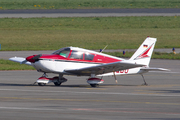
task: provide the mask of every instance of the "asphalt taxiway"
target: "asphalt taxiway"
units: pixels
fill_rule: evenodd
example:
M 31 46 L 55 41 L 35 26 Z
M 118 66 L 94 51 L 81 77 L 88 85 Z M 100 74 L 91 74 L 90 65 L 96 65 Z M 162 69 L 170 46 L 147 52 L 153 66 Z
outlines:
M 45 10 L 39 9 L 32 10 L 34 9 L 28 10 L 0 10 L 0 18 L 31 18 L 36 17 L 34 18 L 45 17 L 54 17 L 52 18 L 61 17 L 113 17 L 132 16 L 180 16 L 180 9 L 176 8 L 167 8 L 163 9 L 163 8 L 156 9 L 150 8 L 152 9 L 144 9 L 140 8 L 142 9 L 59 9 Z
M 44 120 L 50 119 L 73 120 L 118 120 L 116 119 L 133 120 L 178 120 L 180 117 L 180 70 L 179 68 L 180 64 L 180 60 L 152 60 L 149 66 L 156 67 L 162 67 L 166 68 L 171 69 L 171 73 L 157 72 L 159 73 L 151 72 L 144 75 L 147 83 L 150 85 L 146 86 L 141 86 L 143 81 L 140 75 L 118 76 L 118 84 L 116 84 L 113 77 L 104 77 L 105 82 L 97 88 L 91 88 L 86 82 L 87 77 L 65 76 L 69 81 L 58 87 L 51 84 L 41 87 L 33 84 L 42 74 L 35 71 L 0 71 L 0 119 L 7 120 L 13 119 L 14 120 L 29 120 L 33 119 Z M 49 74 L 49 78 L 53 76 L 53 74 Z

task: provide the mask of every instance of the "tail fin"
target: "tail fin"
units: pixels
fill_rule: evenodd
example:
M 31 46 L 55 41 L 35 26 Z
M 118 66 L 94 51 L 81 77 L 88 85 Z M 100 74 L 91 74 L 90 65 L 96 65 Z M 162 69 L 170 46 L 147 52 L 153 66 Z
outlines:
M 155 44 L 157 40 L 156 38 L 147 37 L 145 40 L 138 49 L 129 60 L 133 60 L 134 61 L 138 64 L 143 64 L 147 66 L 149 66 L 150 61 L 152 54 L 152 53 L 154 49 Z

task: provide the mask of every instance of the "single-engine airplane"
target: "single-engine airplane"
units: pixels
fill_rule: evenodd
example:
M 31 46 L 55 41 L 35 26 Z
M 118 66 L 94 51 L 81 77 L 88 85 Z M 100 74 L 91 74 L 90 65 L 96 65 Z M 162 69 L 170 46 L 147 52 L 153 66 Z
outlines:
M 38 72 L 42 72 L 45 73 L 41 76 L 43 77 L 38 78 L 36 82 L 40 86 L 42 86 L 52 82 L 57 86 L 60 86 L 62 83 L 67 81 L 68 80 L 62 76 L 65 75 L 88 76 L 90 77 L 87 79 L 87 83 L 88 83 L 93 87 L 95 87 L 104 82 L 105 81 L 101 78 L 104 76 L 114 76 L 115 80 L 116 79 L 116 75 L 120 75 L 139 74 L 143 77 L 144 85 L 148 85 L 147 84 L 143 76 L 143 74 L 149 71 L 168 71 L 168 69 L 158 68 L 153 68 L 149 67 L 149 65 L 153 50 L 157 39 L 155 38 L 147 37 L 145 40 L 138 49 L 133 55 L 130 59 L 126 60 L 122 58 L 117 57 L 105 54 L 101 52 L 97 52 L 89 50 L 76 47 L 68 47 L 62 48 L 56 51 L 51 54 L 45 54 L 33 55 L 26 58 L 19 57 L 15 57 L 9 58 L 9 60 L 23 64 L 25 64 L 33 66 Z M 53 73 L 58 74 L 60 75 L 52 78 L 47 78 L 47 77 L 46 73 Z

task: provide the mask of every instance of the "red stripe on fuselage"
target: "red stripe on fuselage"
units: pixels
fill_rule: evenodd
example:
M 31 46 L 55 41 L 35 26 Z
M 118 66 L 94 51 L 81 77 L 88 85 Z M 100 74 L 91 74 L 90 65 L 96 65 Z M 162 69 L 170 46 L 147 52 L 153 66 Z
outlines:
M 109 63 L 121 61 L 121 60 L 105 56 L 94 54 L 93 53 L 94 57 L 94 58 L 91 62 L 91 60 L 73 59 L 69 58 L 69 55 L 68 58 L 66 58 L 60 55 L 53 55 L 55 54 L 49 55 L 45 54 L 41 56 L 40 59 L 44 59 L 57 60 L 71 61 L 82 62 L 88 62 L 92 63 L 90 62 L 95 63 Z

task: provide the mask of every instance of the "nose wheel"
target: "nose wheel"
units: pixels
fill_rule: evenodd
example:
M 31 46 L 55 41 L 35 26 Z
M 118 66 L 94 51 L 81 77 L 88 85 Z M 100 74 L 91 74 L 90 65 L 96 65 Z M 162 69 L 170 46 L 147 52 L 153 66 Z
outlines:
M 39 86 L 45 86 L 47 84 L 45 83 L 38 83 Z

